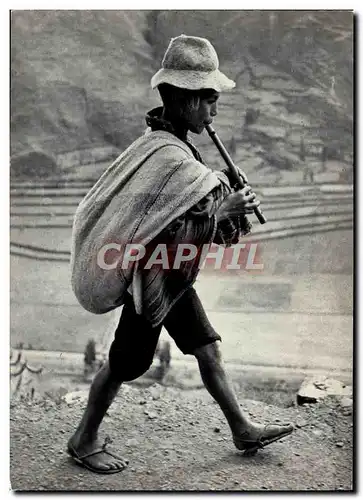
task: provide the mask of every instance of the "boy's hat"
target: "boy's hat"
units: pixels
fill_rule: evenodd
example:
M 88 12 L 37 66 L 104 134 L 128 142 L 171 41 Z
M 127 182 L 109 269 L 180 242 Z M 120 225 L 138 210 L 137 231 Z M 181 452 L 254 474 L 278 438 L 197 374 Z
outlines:
M 231 89 L 235 87 L 235 83 L 219 71 L 219 62 L 217 54 L 211 43 L 206 39 L 198 37 L 182 35 L 172 38 L 166 51 L 162 63 L 162 68 L 151 78 L 151 85 L 153 89 L 162 83 L 166 83 L 178 87 L 192 90 L 209 89 L 213 89 L 218 92 Z

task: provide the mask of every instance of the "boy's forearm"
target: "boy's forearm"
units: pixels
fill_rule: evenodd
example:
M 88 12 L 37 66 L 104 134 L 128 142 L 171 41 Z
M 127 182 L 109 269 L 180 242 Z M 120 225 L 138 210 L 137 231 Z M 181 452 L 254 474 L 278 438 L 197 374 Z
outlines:
M 228 217 L 228 213 L 225 207 L 224 201 L 224 199 L 222 203 L 219 207 L 215 214 L 216 216 L 217 224 L 224 220 L 226 220 Z

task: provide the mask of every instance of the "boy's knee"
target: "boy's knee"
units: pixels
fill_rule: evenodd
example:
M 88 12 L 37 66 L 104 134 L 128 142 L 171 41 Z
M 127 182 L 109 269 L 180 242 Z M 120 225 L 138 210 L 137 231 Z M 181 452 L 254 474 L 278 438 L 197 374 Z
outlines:
M 112 348 L 112 345 L 109 354 L 109 365 L 111 374 L 113 378 L 121 382 L 128 382 L 134 380 L 138 378 L 146 372 L 151 366 L 153 361 L 153 357 L 146 357 L 140 356 L 137 358 L 128 356 L 123 353 Z
M 222 359 L 221 352 L 218 343 L 214 342 L 198 348 L 192 354 L 197 358 L 198 362 L 205 364 L 218 365 L 221 363 Z
M 153 362 L 137 363 L 132 363 L 129 361 L 122 362 L 118 362 L 112 363 L 110 360 L 110 370 L 113 377 L 114 378 L 121 382 L 127 382 L 132 381 L 138 378 L 148 371 L 152 363 Z

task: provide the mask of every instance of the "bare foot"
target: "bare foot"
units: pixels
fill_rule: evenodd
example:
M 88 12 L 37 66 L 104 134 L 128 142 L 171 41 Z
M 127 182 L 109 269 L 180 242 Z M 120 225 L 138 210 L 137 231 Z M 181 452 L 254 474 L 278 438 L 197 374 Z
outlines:
M 128 464 L 128 460 L 118 456 L 111 452 L 106 447 L 111 441 L 107 437 L 103 445 L 99 440 L 82 441 L 75 435 L 70 438 L 67 449 L 70 455 L 77 463 L 94 472 L 102 474 L 108 474 L 120 472 L 126 468 Z
M 233 435 L 233 440 L 236 447 L 240 450 L 256 450 L 264 447 L 292 433 L 294 429 L 292 424 L 279 425 L 275 424 L 269 424 L 265 425 L 259 424 L 251 424 L 247 429 L 238 435 Z

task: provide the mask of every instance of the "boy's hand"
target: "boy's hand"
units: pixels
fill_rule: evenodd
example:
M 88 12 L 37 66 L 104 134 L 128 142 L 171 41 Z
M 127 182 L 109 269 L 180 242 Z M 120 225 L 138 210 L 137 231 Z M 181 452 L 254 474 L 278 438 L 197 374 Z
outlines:
M 223 219 L 229 217 L 237 216 L 245 214 L 250 214 L 254 212 L 254 209 L 260 205 L 260 201 L 256 200 L 256 194 L 252 190 L 251 186 L 247 185 L 243 189 L 231 194 L 225 198 L 218 210 L 216 214 L 218 221 Z
M 229 181 L 229 183 L 232 189 L 236 190 L 241 189 L 239 185 L 236 183 L 234 177 L 233 179 L 231 173 L 230 169 L 226 168 L 221 170 L 221 172 L 225 174 L 227 177 Z M 236 166 L 239 176 L 241 179 L 244 185 L 248 185 L 248 180 L 246 174 L 237 166 Z
M 238 171 L 238 173 L 242 180 L 245 185 L 246 185 L 248 184 L 248 180 L 246 175 L 237 165 L 236 167 Z

